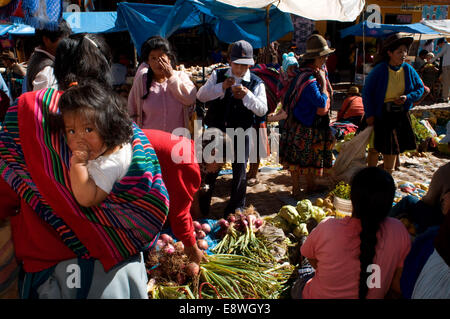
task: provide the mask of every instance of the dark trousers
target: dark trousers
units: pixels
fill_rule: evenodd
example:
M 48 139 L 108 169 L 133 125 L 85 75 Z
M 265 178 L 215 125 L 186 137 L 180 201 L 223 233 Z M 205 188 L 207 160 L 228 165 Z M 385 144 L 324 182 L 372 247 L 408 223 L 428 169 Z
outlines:
M 234 213 L 236 209 L 244 209 L 245 206 L 247 182 L 246 177 L 246 169 L 249 156 L 249 136 L 245 135 L 245 145 L 244 154 L 238 154 L 242 151 L 237 149 L 237 140 L 235 137 L 234 146 L 234 156 L 232 164 L 232 174 L 233 174 L 230 200 L 224 212 L 224 216 Z M 203 215 L 208 215 L 212 196 L 215 186 L 216 180 L 220 172 L 206 174 L 205 180 L 205 184 L 209 185 L 209 189 L 200 195 L 199 201 L 200 209 Z M 244 159 L 244 163 L 241 163 Z

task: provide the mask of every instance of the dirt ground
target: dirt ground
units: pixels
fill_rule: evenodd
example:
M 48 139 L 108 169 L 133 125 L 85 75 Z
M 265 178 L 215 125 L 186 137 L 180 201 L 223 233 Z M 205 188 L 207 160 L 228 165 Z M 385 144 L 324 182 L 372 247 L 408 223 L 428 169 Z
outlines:
M 255 185 L 247 187 L 246 206 L 253 205 L 262 216 L 276 214 L 283 205 L 297 203 L 291 196 L 292 187 L 290 175 L 287 170 L 283 170 L 264 172 L 260 171 L 257 176 L 260 182 Z M 401 165 L 399 169 L 392 174 L 397 184 L 402 181 L 429 183 L 434 172 L 441 166 L 449 162 L 450 157 L 436 153 L 427 152 L 425 157 L 409 157 L 402 155 L 400 156 Z M 216 188 L 212 198 L 209 218 L 217 219 L 221 218 L 230 196 L 232 175 L 221 175 L 217 180 L 216 184 Z M 312 199 L 323 196 L 328 192 L 324 193 L 314 194 L 308 198 Z M 332 113 L 332 118 L 336 117 L 336 109 Z

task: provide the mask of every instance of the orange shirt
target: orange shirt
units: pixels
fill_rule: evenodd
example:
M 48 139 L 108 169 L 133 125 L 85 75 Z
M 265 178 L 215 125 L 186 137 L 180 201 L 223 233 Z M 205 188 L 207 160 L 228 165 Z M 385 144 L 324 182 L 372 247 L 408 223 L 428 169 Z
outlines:
M 345 99 L 338 114 L 337 119 L 338 121 L 344 119 L 360 116 L 362 117 L 364 114 L 364 108 L 363 104 L 362 97 L 358 96 L 350 96 Z

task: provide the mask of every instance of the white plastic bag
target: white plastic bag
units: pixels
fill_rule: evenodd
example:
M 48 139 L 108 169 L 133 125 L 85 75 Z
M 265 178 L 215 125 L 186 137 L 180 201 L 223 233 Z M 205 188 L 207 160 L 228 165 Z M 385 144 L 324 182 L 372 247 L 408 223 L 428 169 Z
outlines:
M 366 161 L 366 147 L 369 141 L 369 139 L 373 131 L 373 126 L 369 126 L 361 132 L 350 140 L 342 144 L 339 154 L 336 160 L 333 168 L 331 172 L 335 181 L 344 181 L 349 183 L 354 174 L 361 169 L 367 166 Z

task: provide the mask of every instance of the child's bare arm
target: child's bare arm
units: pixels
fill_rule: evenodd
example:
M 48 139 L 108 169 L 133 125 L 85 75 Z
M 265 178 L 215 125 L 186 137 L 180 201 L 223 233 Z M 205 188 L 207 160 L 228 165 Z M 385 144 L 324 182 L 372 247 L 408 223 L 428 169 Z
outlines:
M 70 175 L 72 190 L 75 198 L 80 205 L 86 207 L 95 206 L 102 202 L 108 195 L 108 194 L 98 187 L 89 175 L 87 167 L 88 157 L 89 159 L 88 151 L 80 146 L 80 150 L 74 150 L 72 154 L 70 171 Z

